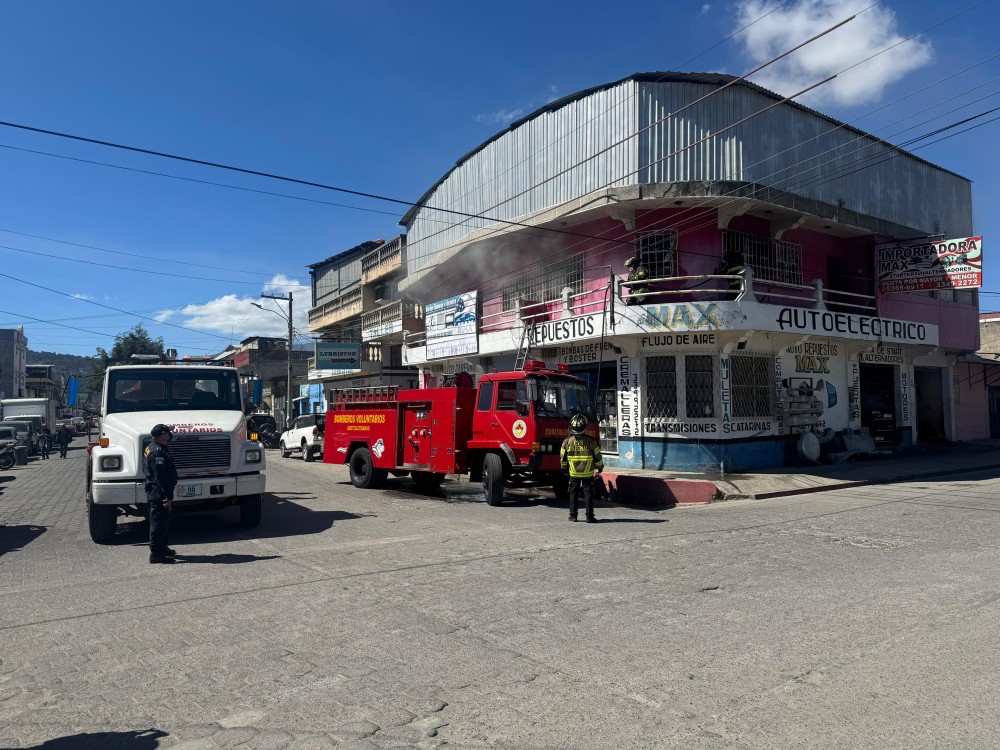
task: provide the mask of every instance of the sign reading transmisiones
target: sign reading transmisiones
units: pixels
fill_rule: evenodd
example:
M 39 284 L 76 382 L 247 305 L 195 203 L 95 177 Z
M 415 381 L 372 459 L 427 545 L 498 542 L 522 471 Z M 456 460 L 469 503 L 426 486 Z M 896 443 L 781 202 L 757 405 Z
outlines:
M 879 294 L 898 292 L 956 288 L 974 288 L 982 286 L 982 236 L 950 239 L 924 244 L 880 246 L 877 251 Z

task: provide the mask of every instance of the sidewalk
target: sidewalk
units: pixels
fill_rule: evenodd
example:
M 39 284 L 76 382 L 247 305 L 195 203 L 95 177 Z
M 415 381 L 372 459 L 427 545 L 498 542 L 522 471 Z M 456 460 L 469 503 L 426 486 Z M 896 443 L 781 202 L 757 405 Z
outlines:
M 616 499 L 625 502 L 695 505 L 734 499 L 761 499 L 877 484 L 907 481 L 951 475 L 978 469 L 994 469 L 1000 476 L 1000 440 L 981 440 L 920 446 L 896 452 L 889 458 L 830 464 L 791 466 L 749 473 L 720 475 L 716 473 L 675 473 L 649 470 L 605 471 L 604 478 Z

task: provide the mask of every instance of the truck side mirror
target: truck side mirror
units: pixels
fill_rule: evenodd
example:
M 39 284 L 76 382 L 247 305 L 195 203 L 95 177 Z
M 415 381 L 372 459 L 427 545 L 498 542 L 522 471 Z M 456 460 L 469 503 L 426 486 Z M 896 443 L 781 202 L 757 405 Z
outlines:
M 515 411 L 518 416 L 527 417 L 530 413 L 530 409 L 529 402 L 520 400 L 515 402 Z

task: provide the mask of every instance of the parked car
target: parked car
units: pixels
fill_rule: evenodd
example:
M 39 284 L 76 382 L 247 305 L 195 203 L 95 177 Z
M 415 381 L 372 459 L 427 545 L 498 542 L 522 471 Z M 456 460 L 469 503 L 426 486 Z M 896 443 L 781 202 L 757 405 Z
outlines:
M 325 414 L 307 414 L 295 418 L 290 429 L 281 434 L 279 446 L 283 458 L 290 456 L 292 452 L 301 451 L 304 461 L 312 461 L 315 455 L 322 456 L 325 425 Z
M 81 417 L 73 417 L 70 421 L 74 427 L 77 434 L 81 434 L 86 433 L 88 426 L 87 420 Z
M 1 425 L 12 427 L 16 432 L 18 441 L 19 439 L 22 445 L 27 446 L 29 455 L 35 455 L 38 453 L 37 442 L 37 436 L 34 424 L 29 421 L 24 421 L 9 419 L 4 419 Z

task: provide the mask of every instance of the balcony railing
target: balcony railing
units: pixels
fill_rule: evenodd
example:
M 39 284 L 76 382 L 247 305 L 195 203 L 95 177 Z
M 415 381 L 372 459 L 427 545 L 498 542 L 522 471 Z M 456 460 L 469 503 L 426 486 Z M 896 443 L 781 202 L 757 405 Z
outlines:
M 361 316 L 361 334 L 364 341 L 377 340 L 401 340 L 404 332 L 413 333 L 423 329 L 423 309 L 415 303 L 398 300 Z
M 368 284 L 379 279 L 385 278 L 402 269 L 405 262 L 405 240 L 402 234 L 364 255 L 361 260 L 362 273 L 361 278 L 362 284 Z
M 364 296 L 362 287 L 357 287 L 322 305 L 312 308 L 309 312 L 309 330 L 313 332 L 320 331 L 325 328 L 361 314 L 364 307 Z
M 755 280 L 752 270 L 748 268 L 738 274 L 671 277 L 619 283 L 622 298 L 626 301 L 633 299 L 640 305 L 689 301 L 693 299 L 722 300 L 750 300 L 762 303 L 863 314 L 877 314 L 875 296 L 830 289 L 818 279 L 807 285 Z M 487 333 L 541 322 L 567 314 L 584 315 L 603 312 L 610 303 L 602 290 L 589 290 L 576 295 L 567 288 L 559 299 L 544 301 L 519 301 L 514 310 L 486 312 L 481 316 L 480 333 Z M 426 345 L 426 333 L 422 330 L 404 335 L 404 343 L 407 349 Z M 633 294 L 628 290 L 630 286 L 646 287 L 649 291 Z

